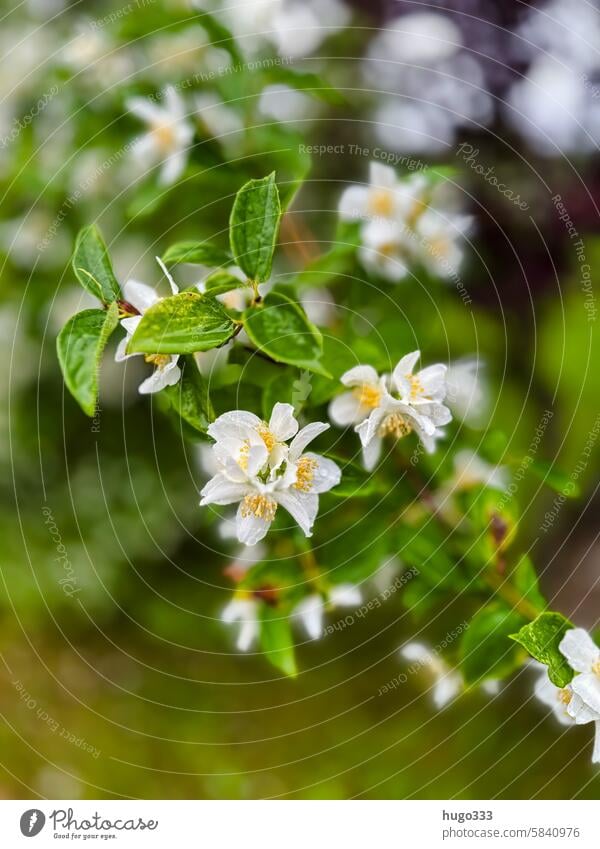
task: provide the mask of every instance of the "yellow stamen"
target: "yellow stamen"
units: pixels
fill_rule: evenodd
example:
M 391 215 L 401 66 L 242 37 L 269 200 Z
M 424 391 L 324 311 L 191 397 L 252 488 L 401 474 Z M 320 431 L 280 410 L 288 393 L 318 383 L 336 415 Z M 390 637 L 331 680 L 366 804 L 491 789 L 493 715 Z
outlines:
M 368 202 L 368 209 L 370 214 L 385 217 L 391 217 L 394 210 L 394 197 L 391 190 L 383 188 L 370 190 Z
M 167 354 L 147 354 L 144 358 L 147 363 L 155 365 L 158 369 L 163 368 L 171 361 L 171 356 Z
M 411 386 L 411 398 L 416 398 L 425 394 L 425 390 L 419 378 L 411 374 L 406 375 L 406 376 Z
M 563 688 L 558 690 L 557 695 L 558 700 L 563 704 L 568 705 L 572 698 L 572 691 L 568 688 Z
M 600 677 L 600 659 L 599 659 L 593 663 L 591 668 L 593 673 L 598 676 Z
M 166 123 L 158 123 L 152 127 L 152 134 L 157 144 L 161 151 L 167 152 L 174 146 L 175 140 L 175 134 L 173 125 Z
M 243 518 L 247 518 L 251 516 L 262 519 L 269 522 L 273 520 L 277 509 L 277 503 L 270 497 L 262 494 L 254 493 L 246 495 L 241 504 L 241 514 Z
M 248 467 L 250 446 L 248 440 L 246 440 L 241 447 L 239 453 L 238 460 L 238 464 L 242 470 L 246 471 Z
M 411 433 L 413 429 L 412 424 L 405 417 L 398 413 L 393 413 L 384 419 L 379 428 L 379 436 L 384 437 L 390 435 L 399 439 Z
M 262 439 L 269 452 L 272 450 L 276 442 L 275 436 L 273 434 L 266 423 L 263 423 L 257 427 L 257 431 L 259 435 Z
M 381 398 L 381 391 L 379 387 L 368 384 L 363 384 L 354 389 L 353 393 L 358 399 L 360 404 L 369 408 L 374 409 L 379 405 Z
M 308 492 L 311 490 L 317 463 L 315 459 L 307 457 L 301 457 L 298 462 L 297 467 L 297 479 L 294 485 L 295 488 L 303 492 Z

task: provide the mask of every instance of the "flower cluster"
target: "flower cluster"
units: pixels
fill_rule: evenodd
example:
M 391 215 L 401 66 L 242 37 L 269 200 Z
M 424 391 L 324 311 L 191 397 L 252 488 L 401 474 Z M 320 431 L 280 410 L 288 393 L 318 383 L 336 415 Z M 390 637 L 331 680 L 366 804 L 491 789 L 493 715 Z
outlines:
M 462 250 L 458 242 L 470 227 L 470 218 L 445 209 L 438 201 L 441 192 L 425 174 L 418 173 L 400 180 L 392 167 L 371 162 L 369 186 L 350 186 L 340 197 L 339 212 L 342 221 L 361 221 L 361 245 L 359 256 L 365 268 L 392 282 L 404 279 L 415 264 L 424 266 L 432 274 L 445 279 L 456 275 L 462 259 Z
M 264 538 L 280 506 L 284 508 L 298 524 L 307 537 L 311 536 L 313 525 L 318 512 L 319 494 L 326 492 L 339 483 L 342 474 L 336 463 L 325 457 L 305 451 L 309 443 L 330 427 L 326 423 L 314 422 L 300 429 L 290 404 L 276 403 L 268 424 L 251 412 L 238 410 L 222 414 L 209 426 L 208 433 L 215 441 L 213 451 L 218 470 L 203 488 L 200 505 L 226 505 L 239 503 L 236 519 L 236 528 L 239 541 L 248 545 L 254 545 Z
M 390 375 L 379 376 L 373 367 L 366 365 L 356 366 L 342 375 L 341 382 L 350 389 L 335 398 L 331 403 L 329 413 L 333 422 L 341 427 L 353 424 L 362 444 L 363 460 L 366 470 L 372 470 L 380 458 L 383 439 L 388 436 L 399 439 L 414 431 L 418 435 L 426 450 L 431 453 L 435 450 L 436 440 L 445 434 L 440 428 L 451 421 L 452 417 L 449 409 L 443 403 L 446 393 L 446 366 L 442 364 L 433 365 L 413 373 L 421 352 L 416 351 L 403 357 Z

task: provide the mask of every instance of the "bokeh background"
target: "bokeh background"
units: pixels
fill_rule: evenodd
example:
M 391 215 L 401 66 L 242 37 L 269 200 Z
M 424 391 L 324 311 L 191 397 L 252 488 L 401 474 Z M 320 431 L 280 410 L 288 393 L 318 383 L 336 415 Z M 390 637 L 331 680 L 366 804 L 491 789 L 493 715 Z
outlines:
M 158 409 L 135 392 L 140 373 L 107 360 L 102 371 L 100 416 L 91 423 L 65 393 L 55 356 L 55 335 L 70 314 L 88 305 L 67 264 L 76 231 L 97 219 L 109 242 L 119 279 L 158 280 L 152 257 L 171 241 L 223 232 L 233 194 L 244 180 L 276 169 L 289 180 L 309 177 L 293 204 L 326 248 L 335 230 L 337 199 L 346 183 L 364 181 L 375 150 L 414 162 L 456 168 L 464 205 L 476 220 L 461 277 L 473 300 L 468 318 L 457 294 L 439 296 L 445 335 L 459 355 L 479 348 L 493 402 L 485 428 L 507 432 L 513 453 L 525 454 L 545 409 L 555 413 L 543 437 L 543 455 L 576 474 L 582 497 L 561 504 L 548 529 L 540 530 L 557 495 L 526 478 L 518 495 L 525 512 L 519 533 L 524 550 L 530 547 L 552 605 L 587 628 L 599 624 L 598 446 L 587 448 L 599 415 L 597 304 L 593 286 L 600 246 L 598 224 L 600 112 L 600 13 L 596 1 L 560 0 L 545 2 L 296 2 L 218 3 L 26 0 L 3 6 L 0 31 L 0 349 L 0 485 L 0 795 L 9 798 L 263 798 L 463 798 L 596 797 L 600 781 L 590 764 L 590 728 L 563 730 L 532 700 L 531 673 L 524 669 L 492 699 L 474 691 L 440 712 L 433 710 L 427 677 L 416 675 L 384 696 L 378 690 L 403 670 L 398 648 L 416 633 L 440 640 L 461 614 L 451 609 L 418 626 L 398 595 L 346 630 L 298 647 L 301 675 L 286 681 L 259 655 L 239 655 L 219 615 L 232 590 L 225 569 L 236 555 L 203 521 L 196 501 L 204 478 L 197 446 L 185 445 Z M 185 98 L 198 131 L 185 175 L 176 186 L 161 186 L 156 169 L 139 173 L 127 147 L 142 128 L 124 104 L 132 94 L 148 95 L 187 80 Z M 341 103 L 289 89 L 281 69 L 317 72 L 343 94 Z M 528 208 L 518 208 L 466 160 L 468 145 L 489 176 L 489 168 Z M 221 74 L 234 62 L 214 21 L 233 28 L 245 65 Z M 301 145 L 338 146 L 308 163 Z M 415 321 L 427 329 L 428 318 L 417 310 Z M 560 194 L 572 231 L 557 204 Z

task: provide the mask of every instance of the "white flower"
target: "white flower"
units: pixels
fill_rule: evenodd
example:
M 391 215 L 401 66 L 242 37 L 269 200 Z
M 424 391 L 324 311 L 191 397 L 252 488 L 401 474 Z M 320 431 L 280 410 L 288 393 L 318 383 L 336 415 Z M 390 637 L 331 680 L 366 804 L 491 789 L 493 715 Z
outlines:
M 432 274 L 444 278 L 451 278 L 457 274 L 463 257 L 463 250 L 457 241 L 466 234 L 471 224 L 471 216 L 453 215 L 430 207 L 417 218 L 414 225 L 416 243 L 415 248 L 415 254 L 420 263 Z
M 160 181 L 167 186 L 177 180 L 184 170 L 188 155 L 188 149 L 194 134 L 194 129 L 186 119 L 185 105 L 173 86 L 165 88 L 163 101 L 160 105 L 147 98 L 133 97 L 126 101 L 127 108 L 148 125 L 149 131 L 134 142 L 134 155 L 140 160 L 142 167 L 147 168 L 156 163 L 162 163 Z
M 219 470 L 201 491 L 201 506 L 212 504 L 225 505 L 239 502 L 236 520 L 238 541 L 252 546 L 264 538 L 275 516 L 278 506 L 282 506 L 300 526 L 306 536 L 310 536 L 318 510 L 318 495 L 329 490 L 340 482 L 341 472 L 333 461 L 312 453 L 304 453 L 305 446 L 330 426 L 322 423 L 312 423 L 299 430 L 291 404 L 276 403 L 268 424 L 248 411 L 232 411 L 222 415 L 209 426 L 208 433 L 215 441 L 213 448 Z
M 576 701 L 574 705 L 568 704 L 569 713 L 579 722 L 581 713 L 586 716 L 586 711 L 592 711 L 600 717 L 600 650 L 588 633 L 583 628 L 575 628 L 567 631 L 559 646 L 559 650 L 567 660 L 572 669 L 577 673 L 572 680 L 571 687 L 573 694 L 579 697 L 584 706 L 585 710 Z
M 592 757 L 592 763 L 600 763 L 600 714 L 590 708 L 573 688 L 573 681 L 582 676 L 576 676 L 571 683 L 562 688 L 557 687 L 549 678 L 546 666 L 532 661 L 531 666 L 540 671 L 540 675 L 534 686 L 535 695 L 542 703 L 551 708 L 556 719 L 563 725 L 586 724 L 590 722 L 595 722 L 595 739 Z M 572 647 L 570 643 L 579 641 L 577 636 L 569 640 L 566 647 L 570 653 Z M 573 632 L 569 631 L 561 643 L 560 649 L 563 654 L 562 644 L 566 637 Z M 583 629 L 572 629 L 579 631 Z
M 123 287 L 124 300 L 136 310 L 139 314 L 122 319 L 121 324 L 128 333 L 118 345 L 115 355 L 115 361 L 120 362 L 135 356 L 144 356 L 145 361 L 155 366 L 155 370 L 150 377 L 143 381 L 139 388 L 140 394 L 149 394 L 157 392 L 168 386 L 176 385 L 181 376 L 181 371 L 178 365 L 179 355 L 161 354 L 127 354 L 127 346 L 130 340 L 138 326 L 145 311 L 162 299 L 152 287 L 135 280 L 128 280 Z M 172 294 L 177 294 L 179 290 L 177 286 L 161 260 L 157 257 L 157 261 L 163 270 L 171 286 Z
M 508 477 L 506 468 L 488 463 L 470 449 L 463 449 L 454 455 L 454 472 L 451 482 L 451 489 L 456 490 L 464 490 L 481 484 L 502 491 L 506 490 L 508 483 Z
M 427 668 L 434 680 L 432 691 L 432 696 L 435 707 L 441 709 L 458 696 L 463 688 L 463 680 L 461 674 L 452 670 L 439 655 L 435 653 L 422 643 L 412 642 L 405 645 L 401 650 L 401 655 L 406 659 L 418 665 L 417 670 L 410 670 L 415 672 L 420 668 Z
M 427 179 L 422 175 L 412 175 L 407 179 L 400 180 L 393 168 L 373 161 L 369 168 L 369 186 L 354 185 L 347 188 L 340 198 L 338 209 L 341 220 L 382 220 L 396 221 L 401 224 L 425 209 L 422 196 L 428 185 Z
M 294 609 L 293 613 L 301 622 L 305 629 L 309 639 L 315 640 L 320 638 L 323 634 L 323 620 L 326 608 L 327 602 L 334 608 L 339 607 L 357 607 L 362 601 L 361 591 L 353 584 L 345 583 L 332 586 L 325 595 L 313 593 L 301 600 Z
M 356 366 L 342 375 L 341 382 L 352 390 L 335 397 L 330 405 L 329 414 L 332 421 L 339 426 L 354 424 L 363 446 L 363 462 L 367 470 L 373 469 L 380 457 L 383 437 L 390 436 L 399 439 L 413 431 L 417 433 L 426 450 L 431 454 L 435 449 L 435 440 L 444 434 L 438 429 L 452 420 L 450 412 L 442 403 L 445 393 L 445 366 L 439 364 L 423 370 L 414 375 L 412 370 L 420 354 L 416 351 L 402 358 L 391 375 L 379 376 L 372 366 Z
M 254 642 L 258 638 L 260 631 L 260 617 L 257 602 L 249 597 L 239 596 L 233 598 L 223 610 L 221 617 L 225 623 L 230 624 L 236 622 L 240 622 L 239 634 L 236 642 L 237 648 L 241 651 L 248 651 Z
M 487 386 L 483 378 L 484 363 L 475 356 L 467 356 L 450 364 L 446 377 L 447 391 L 446 402 L 454 414 L 471 427 L 478 428 L 482 426 L 489 406 L 489 394 Z
M 244 128 L 244 121 L 237 111 L 225 103 L 213 92 L 203 92 L 196 96 L 195 103 L 198 116 L 210 135 L 225 146 L 234 147 L 243 141 L 242 132 Z

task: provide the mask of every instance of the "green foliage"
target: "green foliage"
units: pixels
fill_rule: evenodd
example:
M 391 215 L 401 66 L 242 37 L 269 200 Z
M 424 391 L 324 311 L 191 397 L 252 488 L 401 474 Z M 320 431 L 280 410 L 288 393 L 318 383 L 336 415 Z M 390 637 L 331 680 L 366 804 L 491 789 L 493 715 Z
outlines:
M 510 635 L 512 639 L 516 641 L 528 651 L 530 655 L 548 667 L 548 674 L 551 681 L 558 687 L 565 687 L 571 680 L 573 676 L 573 671 L 559 650 L 559 644 L 568 630 L 574 627 L 571 622 L 558 612 L 543 612 L 534 621 L 524 626 L 516 633 Z
M 208 350 L 226 343 L 234 334 L 236 326 L 219 302 L 213 298 L 196 292 L 188 291 L 165 298 L 156 303 L 145 312 L 128 345 L 128 353 L 167 354 L 186 354 Z
M 460 648 L 462 673 L 467 684 L 475 684 L 487 680 L 505 677 L 519 665 L 519 653 L 517 648 L 509 639 L 512 633 L 526 622 L 524 616 L 501 602 L 493 601 L 481 608 L 471 621 L 461 640 Z
M 266 657 L 273 666 L 289 677 L 295 677 L 297 673 L 297 667 L 295 657 L 293 636 L 289 619 L 279 608 L 263 604 L 261 608 L 260 639 L 262 649 Z
M 114 301 L 107 310 L 91 309 L 83 311 L 73 316 L 62 329 L 57 339 L 57 354 L 66 385 L 85 413 L 91 418 L 94 414 L 97 406 L 98 390 L 98 375 L 101 357 L 109 337 L 118 324 L 118 307 Z
M 230 253 L 209 242 L 179 242 L 169 247 L 162 258 L 163 262 L 168 266 L 173 266 L 181 263 L 196 264 L 212 267 L 227 265 L 232 263 L 232 258 Z
M 245 329 L 249 337 L 259 350 L 277 362 L 286 363 L 322 374 L 327 377 L 331 376 L 319 361 L 323 350 L 322 337 L 319 331 L 308 319 L 303 309 L 289 298 L 279 292 L 271 292 L 258 307 L 249 309 L 245 313 L 243 319 Z
M 231 248 L 237 264 L 244 272 L 250 280 L 260 283 L 268 280 L 271 274 L 272 262 L 281 214 L 281 206 L 274 172 L 262 179 L 249 181 L 238 192 L 232 209 L 230 221 L 230 234 Z
M 96 297 L 103 303 L 107 304 L 120 298 L 121 294 L 120 287 L 114 274 L 106 245 L 100 232 L 95 225 L 90 225 L 79 232 L 76 242 L 72 262 L 72 266 L 75 274 L 82 287 Z
M 541 460 L 534 460 L 528 465 L 528 469 L 546 485 L 557 492 L 569 498 L 577 498 L 580 494 L 580 486 L 572 480 L 568 474 L 558 468 L 552 463 Z
M 540 589 L 538 577 L 534 566 L 531 560 L 527 555 L 523 555 L 519 559 L 511 576 L 515 588 L 523 598 L 539 610 L 543 610 L 546 605 L 546 601 Z
M 214 411 L 211 404 L 207 383 L 201 374 L 192 356 L 186 356 L 184 362 L 179 362 L 182 367 L 182 377 L 176 385 L 164 388 L 163 393 L 169 401 L 173 410 L 192 428 L 202 434 L 206 434 L 208 426 L 214 418 Z

